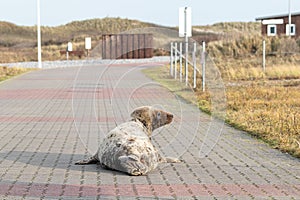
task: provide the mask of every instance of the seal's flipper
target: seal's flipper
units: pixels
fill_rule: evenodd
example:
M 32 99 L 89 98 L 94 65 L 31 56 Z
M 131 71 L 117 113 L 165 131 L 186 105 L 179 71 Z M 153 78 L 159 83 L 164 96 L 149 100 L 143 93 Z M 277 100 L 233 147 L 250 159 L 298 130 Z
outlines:
M 75 165 L 82 165 L 93 164 L 97 164 L 99 161 L 97 157 L 97 154 L 93 156 L 88 158 L 88 159 L 81 160 L 76 162 Z
M 124 171 L 129 174 L 135 176 L 143 175 L 147 173 L 147 167 L 137 158 L 138 157 L 134 155 L 131 155 L 127 156 L 122 156 L 117 159 L 120 161 L 120 164 L 123 169 L 123 170 L 118 169 L 121 171 Z
M 182 162 L 182 161 L 176 158 L 170 157 L 165 157 L 166 162 L 169 163 L 178 163 Z

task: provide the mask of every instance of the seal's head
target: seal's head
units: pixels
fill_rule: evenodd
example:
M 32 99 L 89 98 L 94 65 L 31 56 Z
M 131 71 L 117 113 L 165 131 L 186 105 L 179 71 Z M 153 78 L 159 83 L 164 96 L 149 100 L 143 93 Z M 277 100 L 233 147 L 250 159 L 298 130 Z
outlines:
M 131 114 L 132 120 L 137 120 L 144 124 L 144 125 L 147 129 L 149 137 L 150 137 L 153 131 L 158 128 L 171 123 L 173 118 L 173 114 L 169 113 L 165 111 L 156 109 L 150 106 L 144 106 L 142 107 L 136 108 Z

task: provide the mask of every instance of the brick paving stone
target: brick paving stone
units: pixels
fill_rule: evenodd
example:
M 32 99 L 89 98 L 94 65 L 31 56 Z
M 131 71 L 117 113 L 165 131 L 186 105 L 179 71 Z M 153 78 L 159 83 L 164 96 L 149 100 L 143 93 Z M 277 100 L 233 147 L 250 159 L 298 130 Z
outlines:
M 247 134 L 225 125 L 220 137 L 215 133 L 222 125 L 210 117 L 202 113 L 193 105 L 177 97 L 165 88 L 145 76 L 140 70 L 151 66 L 126 64 L 110 65 L 101 64 L 97 65 L 78 66 L 35 71 L 5 82 L 0 85 L 0 199 L 7 199 L 300 199 L 300 164 L 299 160 L 269 147 L 265 144 L 252 138 Z M 136 177 L 113 171 L 103 169 L 98 165 L 78 166 L 74 165 L 75 161 L 82 159 L 95 152 L 99 143 L 107 132 L 119 124 L 129 119 L 129 114 L 134 108 L 143 105 L 152 105 L 174 113 L 174 123 L 155 132 L 152 140 L 163 155 L 178 157 L 184 162 L 173 164 L 161 164 L 157 169 L 146 176 Z M 210 152 L 210 147 L 218 142 Z M 206 157 L 200 156 L 208 153 Z

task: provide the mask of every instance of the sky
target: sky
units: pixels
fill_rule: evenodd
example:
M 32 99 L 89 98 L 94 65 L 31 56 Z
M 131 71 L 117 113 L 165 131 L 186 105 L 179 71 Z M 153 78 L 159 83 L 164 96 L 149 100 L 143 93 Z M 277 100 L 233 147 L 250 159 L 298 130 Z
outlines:
M 160 25 L 171 26 L 178 26 L 178 13 L 179 7 L 183 7 L 187 6 L 192 8 L 192 25 L 208 25 L 220 22 L 247 22 L 254 21 L 258 17 L 281 14 L 287 14 L 288 10 L 289 0 L 199 0 L 105 0 L 41 0 L 41 24 L 44 26 L 56 26 L 65 24 L 74 21 L 89 19 L 109 17 L 118 17 L 131 19 L 135 19 Z M 32 26 L 37 24 L 37 0 L 0 0 L 0 21 L 8 21 L 19 25 Z M 291 0 L 291 12 L 300 12 L 300 0 Z

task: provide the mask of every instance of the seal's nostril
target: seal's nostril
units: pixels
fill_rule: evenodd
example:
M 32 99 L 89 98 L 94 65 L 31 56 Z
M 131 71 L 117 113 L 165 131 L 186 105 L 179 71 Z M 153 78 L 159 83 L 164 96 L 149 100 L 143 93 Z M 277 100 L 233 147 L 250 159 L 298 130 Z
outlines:
M 169 114 L 168 112 L 167 117 L 168 124 L 169 123 L 171 123 L 173 119 L 173 114 Z

